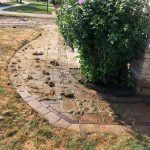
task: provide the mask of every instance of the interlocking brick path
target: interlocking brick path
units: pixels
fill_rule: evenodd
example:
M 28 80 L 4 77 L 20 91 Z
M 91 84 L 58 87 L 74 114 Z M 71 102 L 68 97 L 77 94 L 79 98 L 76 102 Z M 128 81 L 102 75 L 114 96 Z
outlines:
M 26 102 L 34 109 L 39 113 L 45 117 L 51 125 L 62 128 L 79 132 L 93 133 L 94 132 L 103 132 L 107 131 L 114 132 L 119 134 L 123 132 L 129 131 L 142 132 L 150 132 L 150 119 L 141 119 L 144 118 L 150 118 L 150 111 L 149 106 L 141 103 L 129 105 L 125 104 L 119 105 L 119 112 L 124 111 L 122 112 L 128 119 L 129 123 L 121 121 L 115 122 L 107 123 L 107 119 L 105 122 L 100 121 L 98 113 L 103 113 L 101 109 L 99 111 L 99 108 L 102 103 L 102 96 L 98 94 L 95 90 L 90 90 L 82 85 L 81 85 L 71 76 L 69 68 L 79 68 L 79 63 L 75 59 L 75 54 L 69 49 L 63 47 L 63 42 L 59 34 L 58 34 L 56 25 L 52 24 L 53 25 L 46 25 L 41 27 L 43 31 L 40 37 L 23 47 L 19 50 L 12 59 L 8 67 L 10 78 L 17 91 L 21 96 L 25 102 Z M 107 105 L 112 105 L 115 111 L 119 104 L 114 104 L 112 103 L 108 104 L 104 102 L 104 110 Z M 86 106 L 88 102 L 90 107 L 85 107 L 84 111 L 78 111 L 79 108 L 84 105 Z M 89 101 L 94 98 L 94 101 Z M 53 62 L 57 61 L 58 64 Z M 135 118 L 141 116 L 137 119 Z M 80 98 L 81 102 L 78 99 Z

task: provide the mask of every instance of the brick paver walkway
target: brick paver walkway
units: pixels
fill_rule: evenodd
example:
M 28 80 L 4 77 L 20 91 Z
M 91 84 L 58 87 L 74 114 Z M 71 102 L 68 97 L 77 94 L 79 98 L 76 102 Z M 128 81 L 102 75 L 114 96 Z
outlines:
M 89 133 L 98 132 L 109 131 L 114 132 L 119 134 L 123 132 L 129 131 L 142 132 L 150 132 L 150 119 L 146 120 L 150 117 L 150 111 L 148 106 L 144 104 L 134 105 L 131 107 L 136 111 L 131 112 L 128 106 L 123 113 L 125 114 L 129 113 L 130 119 L 132 123 L 119 123 L 113 122 L 113 120 L 111 124 L 105 124 L 98 118 L 100 117 L 95 114 L 102 113 L 102 110 L 98 108 L 100 106 L 99 102 L 103 98 L 93 90 L 89 90 L 82 85 L 78 84 L 76 80 L 71 76 L 70 72 L 70 68 L 79 68 L 79 63 L 75 59 L 75 54 L 70 50 L 66 47 L 62 46 L 63 42 L 57 31 L 56 25 L 45 25 L 47 26 L 42 26 L 43 32 L 41 36 L 35 40 L 25 46 L 18 51 L 12 59 L 10 63 L 8 68 L 11 80 L 13 84 L 16 88 L 18 92 L 26 103 L 27 103 L 34 109 L 45 117 L 51 125 L 62 128 L 79 132 L 85 132 Z M 139 112 L 135 110 L 141 109 L 140 115 L 142 115 L 141 112 L 146 113 L 145 118 L 138 123 L 136 122 L 134 112 L 137 116 Z M 78 109 L 88 103 L 88 107 L 86 107 L 83 111 Z M 94 96 L 94 101 L 90 102 L 90 101 Z M 78 114 L 81 114 L 80 118 Z M 134 120 L 132 116 L 132 115 L 134 115 Z

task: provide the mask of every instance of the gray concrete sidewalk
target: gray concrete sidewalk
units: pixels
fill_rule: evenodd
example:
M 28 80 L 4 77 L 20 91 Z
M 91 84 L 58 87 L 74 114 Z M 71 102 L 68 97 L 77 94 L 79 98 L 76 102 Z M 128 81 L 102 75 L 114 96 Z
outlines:
M 14 12 L 4 11 L 0 11 L 0 15 L 13 16 L 17 16 L 30 17 L 43 18 L 50 18 L 55 20 L 56 14 L 55 16 L 55 12 L 54 12 L 51 14 L 41 14 L 27 13 Z
M 23 1 L 23 3 L 21 4 L 18 3 L 18 4 L 8 6 L 0 7 L 0 11 L 4 11 L 3 10 L 15 7 L 20 6 L 31 4 L 29 2 Z

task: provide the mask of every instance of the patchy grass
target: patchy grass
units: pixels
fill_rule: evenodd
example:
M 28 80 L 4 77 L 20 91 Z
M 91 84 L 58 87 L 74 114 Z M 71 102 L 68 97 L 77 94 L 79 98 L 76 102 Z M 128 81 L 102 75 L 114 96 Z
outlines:
M 150 143 L 147 143 L 146 138 L 144 138 L 140 136 L 138 138 L 138 136 L 135 138 L 130 138 L 123 141 L 122 141 L 116 145 L 111 149 L 116 150 L 149 150 L 150 148 Z
M 74 136 L 76 137 L 71 138 L 65 146 L 66 150 L 78 150 L 82 149 L 87 150 L 95 150 L 96 146 L 96 142 L 97 143 L 95 140 L 91 139 L 90 140 L 85 138 L 84 136 L 82 137 L 78 137 Z
M 7 9 L 4 10 L 7 11 L 18 12 L 29 13 L 33 13 L 42 14 L 46 14 L 47 12 L 47 4 L 44 2 L 30 1 L 28 2 L 32 2 L 31 3 L 27 5 L 19 6 Z M 52 12 L 53 7 L 52 9 L 51 5 L 52 6 L 49 2 L 48 13 L 49 14 L 53 13 Z
M 42 128 L 38 130 L 37 135 L 38 136 L 43 137 L 48 139 L 52 139 L 54 135 L 52 133 L 49 129 L 48 127 L 48 129 L 44 128 Z
M 2 95 L 4 91 L 4 90 L 1 86 L 0 88 L 0 95 Z
M 0 150 L 47 150 L 94 150 L 113 150 L 111 149 L 120 150 L 145 150 L 149 149 L 150 137 L 146 136 L 138 136 L 127 134 L 116 135 L 111 133 L 107 133 L 87 134 L 81 135 L 77 133 L 71 131 L 63 130 L 51 127 L 43 117 L 38 114 L 25 103 L 22 100 L 18 94 L 17 95 L 9 80 L 7 70 L 7 65 L 10 59 L 14 54 L 16 50 L 39 35 L 41 31 L 30 28 L 23 27 L 19 28 L 5 27 L 4 28 L 0 27 L 0 89 L 1 92 L 0 97 Z

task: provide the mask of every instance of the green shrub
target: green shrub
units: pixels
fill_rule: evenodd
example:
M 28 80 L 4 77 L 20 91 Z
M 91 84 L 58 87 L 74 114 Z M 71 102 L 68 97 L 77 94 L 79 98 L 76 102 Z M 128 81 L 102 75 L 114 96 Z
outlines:
M 144 49 L 150 27 L 149 26 L 150 22 L 149 15 L 150 14 L 145 4 L 146 4 L 144 0 L 85 0 L 84 4 L 81 6 L 74 0 L 66 0 L 65 4 L 60 8 L 59 8 L 57 13 L 57 17 L 59 28 L 67 43 L 73 48 L 77 48 L 79 52 L 79 56 L 81 67 L 81 73 L 86 77 L 87 81 L 109 83 L 113 83 L 118 84 L 123 83 L 130 78 L 128 69 L 127 64 L 134 60 L 138 54 L 140 52 Z M 145 9 L 145 11 L 142 10 Z
M 63 4 L 64 2 L 64 0 L 55 0 L 55 3 L 59 5 Z

